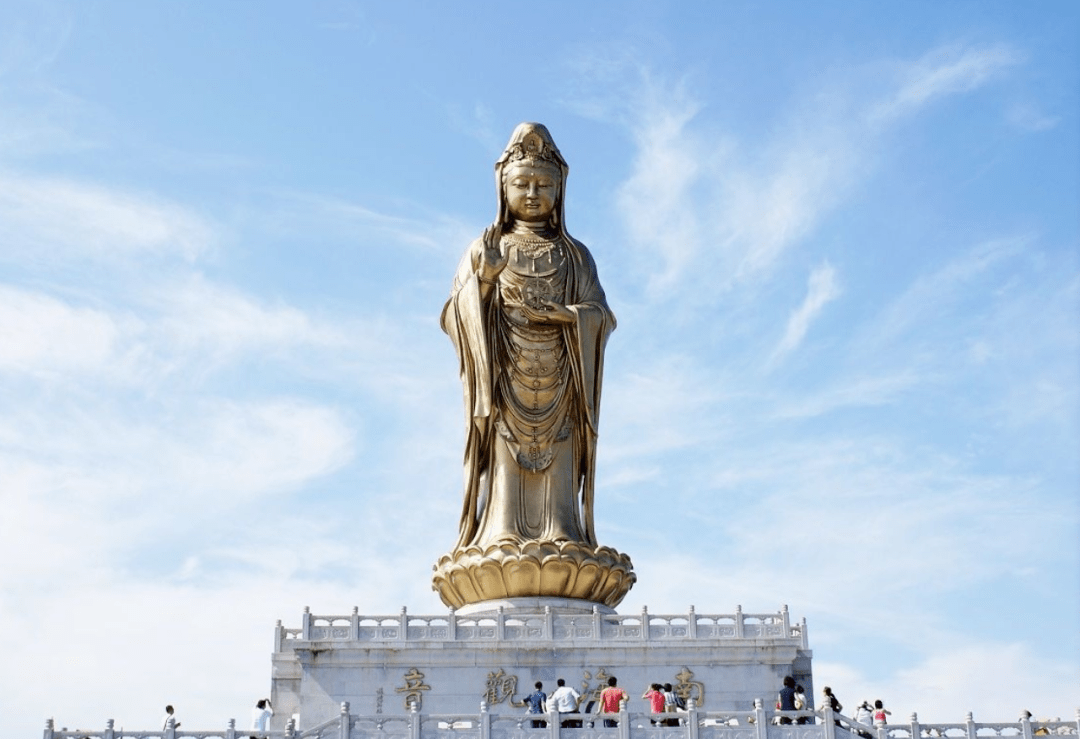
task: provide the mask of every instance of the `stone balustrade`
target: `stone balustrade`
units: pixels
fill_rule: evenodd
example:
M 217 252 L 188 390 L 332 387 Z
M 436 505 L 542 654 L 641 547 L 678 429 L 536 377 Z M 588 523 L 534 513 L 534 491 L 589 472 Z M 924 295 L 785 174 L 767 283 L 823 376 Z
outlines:
M 483 703 L 478 714 L 450 715 L 425 714 L 414 710 L 411 714 L 362 716 L 350 715 L 348 702 L 341 704 L 340 715 L 302 732 L 294 729 L 291 721 L 284 731 L 258 732 L 259 739 L 988 739 L 992 737 L 1016 737 L 1020 739 L 1038 739 L 1042 736 L 1080 737 L 1080 708 L 1073 721 L 1040 722 L 1024 720 L 1013 723 L 976 723 L 970 712 L 963 723 L 922 724 L 914 713 L 906 724 L 891 724 L 880 729 L 855 723 L 852 719 L 824 709 L 819 716 L 810 711 L 792 712 L 766 711 L 759 699 L 753 711 L 720 712 L 700 711 L 691 704 L 688 711 L 677 714 L 661 714 L 664 718 L 678 720 L 679 726 L 653 726 L 654 714 L 624 711 L 610 716 L 573 714 L 584 725 L 580 728 L 562 728 L 556 715 L 493 715 Z M 237 729 L 232 719 L 224 730 L 193 731 L 168 728 L 162 731 L 129 731 L 115 728 L 111 719 L 104 731 L 56 729 L 51 719 L 46 722 L 43 739 L 247 739 L 254 734 L 250 729 Z M 532 728 L 532 720 L 546 719 L 547 727 Z M 615 719 L 616 727 L 605 727 L 604 718 Z M 792 718 L 792 724 L 779 724 L 779 718 Z M 797 718 L 807 718 L 807 724 L 797 724 Z
M 546 641 L 569 642 L 577 645 L 623 641 L 758 640 L 795 642 L 802 649 L 809 649 L 806 621 L 792 625 L 786 604 L 778 613 L 758 614 L 743 613 L 740 605 L 734 614 L 712 615 L 697 614 L 692 605 L 687 614 L 667 615 L 650 614 L 644 607 L 640 614 L 624 615 L 601 613 L 598 607 L 590 614 L 559 613 L 548 607 L 541 612 L 529 613 L 500 609 L 495 614 L 460 616 L 451 609 L 447 615 L 423 616 L 408 614 L 404 607 L 398 615 L 375 616 L 361 615 L 355 607 L 351 615 L 314 615 L 305 607 L 301 629 L 284 628 L 278 620 L 275 635 L 275 652 L 290 651 L 296 642 L 374 642 L 378 643 L 409 642 L 489 642 Z

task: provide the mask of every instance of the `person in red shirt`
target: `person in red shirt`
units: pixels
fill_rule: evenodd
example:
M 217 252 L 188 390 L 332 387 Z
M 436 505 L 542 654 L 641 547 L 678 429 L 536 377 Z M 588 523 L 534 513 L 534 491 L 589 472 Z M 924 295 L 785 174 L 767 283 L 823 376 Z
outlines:
M 661 689 L 661 685 L 657 683 L 653 683 L 643 694 L 642 698 L 650 701 L 651 711 L 653 714 L 664 713 L 665 709 L 665 696 Z M 658 722 L 653 720 L 652 722 L 655 726 Z
M 621 706 L 621 702 L 630 700 L 628 694 L 622 689 L 617 687 L 617 678 L 613 676 L 608 678 L 608 687 L 602 691 L 600 697 L 601 707 L 600 712 L 603 714 L 615 714 L 619 713 Z M 605 727 L 613 727 L 617 726 L 617 721 L 605 718 L 604 723 Z

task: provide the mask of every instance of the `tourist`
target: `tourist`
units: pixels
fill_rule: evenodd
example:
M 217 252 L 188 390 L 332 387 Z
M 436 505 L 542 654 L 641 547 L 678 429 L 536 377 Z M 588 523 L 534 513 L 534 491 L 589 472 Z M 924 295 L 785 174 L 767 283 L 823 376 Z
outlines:
M 578 703 L 581 697 L 579 693 L 572 688 L 566 686 L 564 679 L 560 678 L 557 681 L 557 688 L 550 697 L 552 703 L 559 714 L 574 714 L 578 713 Z M 560 722 L 562 727 L 569 728 L 581 728 L 582 724 L 581 719 L 569 719 Z
M 527 697 L 525 701 L 528 707 L 527 713 L 531 715 L 538 715 L 547 713 L 547 697 L 542 688 L 542 682 L 538 681 L 535 684 L 535 692 Z M 532 720 L 532 728 L 543 728 L 547 726 L 546 721 L 540 720 Z
M 685 711 L 685 702 L 681 696 L 676 693 L 670 683 L 665 683 L 663 689 L 665 696 L 665 711 L 669 713 L 676 713 L 680 711 Z M 677 726 L 681 723 L 678 718 L 665 719 L 664 726 Z
M 886 716 L 891 714 L 891 712 L 884 708 L 882 700 L 876 700 L 874 706 L 873 717 L 873 721 L 875 728 L 881 728 L 885 727 L 887 723 Z
M 863 701 L 856 710 L 854 718 L 857 723 L 862 725 L 868 727 L 873 725 L 873 720 L 872 709 L 868 701 Z M 858 732 L 859 736 L 865 739 L 870 739 L 871 734 L 860 729 Z
M 660 683 L 652 683 L 642 696 L 643 699 L 650 701 L 650 709 L 652 714 L 660 714 L 664 712 L 665 708 L 665 697 L 662 691 Z M 652 724 L 657 725 L 657 721 L 653 719 Z
M 807 702 L 803 686 L 796 684 L 794 691 L 794 705 L 796 711 L 805 711 L 807 708 Z M 797 718 L 797 724 L 806 724 L 809 719 L 805 716 L 801 716 Z
M 795 703 L 795 680 L 790 676 L 785 676 L 783 680 L 783 688 L 780 690 L 777 703 L 777 709 L 780 711 L 792 711 L 796 710 Z M 787 716 L 783 716 L 779 718 L 779 724 L 792 724 L 791 718 Z
M 823 705 L 821 709 L 823 711 L 827 708 L 835 713 L 840 713 L 842 710 L 842 705 L 833 693 L 831 687 L 825 686 L 823 689 Z M 839 719 L 834 719 L 835 726 L 841 726 Z
M 622 689 L 617 687 L 617 677 L 611 676 L 607 680 L 608 687 L 601 692 L 600 699 L 600 713 L 610 715 L 619 713 L 623 702 L 628 701 L 629 697 L 627 693 Z M 614 719 L 604 718 L 604 726 L 610 728 L 618 725 Z
M 259 699 L 252 709 L 252 719 L 251 730 L 259 732 L 266 732 L 268 723 L 273 713 L 270 699 Z
M 168 729 L 170 718 L 173 722 L 174 728 L 180 728 L 180 721 L 176 719 L 173 705 L 168 705 L 164 708 L 166 712 L 162 720 L 162 730 L 164 731 Z

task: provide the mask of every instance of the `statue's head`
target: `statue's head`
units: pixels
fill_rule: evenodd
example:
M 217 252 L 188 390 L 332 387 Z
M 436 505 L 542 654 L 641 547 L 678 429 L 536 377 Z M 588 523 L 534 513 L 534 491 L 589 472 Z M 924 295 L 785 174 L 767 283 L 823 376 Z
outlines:
M 564 219 L 564 190 L 568 167 L 546 127 L 542 124 L 526 122 L 516 127 L 504 152 L 495 165 L 498 206 L 497 226 L 505 226 L 513 220 L 543 220 L 562 231 Z

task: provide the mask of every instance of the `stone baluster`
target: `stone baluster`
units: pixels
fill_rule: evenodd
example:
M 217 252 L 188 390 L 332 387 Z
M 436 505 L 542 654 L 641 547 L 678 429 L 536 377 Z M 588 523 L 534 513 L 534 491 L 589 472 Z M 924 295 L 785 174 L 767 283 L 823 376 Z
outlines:
M 418 699 L 412 699 L 409 705 L 409 719 L 410 739 L 420 739 L 421 735 L 422 722 L 422 718 L 419 712 Z
M 554 616 L 550 606 L 544 606 L 544 638 L 549 641 L 553 640 L 554 636 L 554 623 L 553 625 Z
M 599 641 L 602 637 L 602 624 L 598 606 L 594 604 L 592 608 L 594 639 Z
M 236 720 L 233 718 L 229 718 L 227 725 L 225 739 L 236 739 Z
M 688 623 L 688 638 L 693 639 L 697 639 L 697 623 L 696 619 L 695 606 L 691 605 L 689 608 Z
M 831 701 L 828 701 L 824 711 L 824 727 L 825 739 L 835 739 L 836 735 L 836 730 L 838 722 L 838 714 L 831 709 Z
M 350 739 L 351 729 L 351 723 L 350 706 L 349 702 L 342 702 L 340 706 L 339 739 Z
M 457 617 L 455 609 L 451 608 L 449 609 L 448 624 L 448 640 L 452 641 L 456 641 L 457 637 Z M 486 705 L 483 702 L 482 705 Z
M 45 721 L 45 725 L 43 735 L 43 739 L 53 739 L 54 729 L 54 721 L 51 717 Z
M 1078 708 L 1075 715 L 1075 719 L 1077 731 L 1077 735 L 1080 736 L 1080 708 Z
M 398 640 L 403 641 L 407 640 L 408 624 L 407 609 L 403 606 L 401 609 L 399 619 L 400 617 Z
M 743 638 L 744 634 L 744 630 L 742 606 L 738 605 L 736 609 L 735 620 L 735 638 Z
M 807 621 L 805 617 L 803 617 L 800 624 L 801 640 L 801 648 L 805 650 L 809 649 L 808 635 L 807 630 Z M 912 737 L 912 739 L 918 739 L 917 735 L 916 737 Z
M 278 619 L 275 626 L 274 641 L 274 653 L 281 653 L 285 639 L 285 633 L 282 621 Z
M 501 641 L 505 640 L 505 610 L 503 606 L 499 606 L 497 610 L 496 625 L 496 630 L 497 638 Z
M 618 732 L 619 739 L 630 739 L 630 734 L 631 728 L 627 708 L 627 698 L 622 698 L 619 705 Z
M 641 636 L 642 640 L 649 640 L 649 618 L 647 606 L 643 606 L 641 614 Z
M 352 612 L 350 622 L 350 639 L 354 641 L 359 640 L 359 623 L 360 625 L 359 611 L 358 607 L 354 605 Z
M 114 719 L 107 719 L 105 731 L 102 739 L 114 739 L 115 734 L 114 729 Z
M 966 715 L 966 726 L 967 734 L 969 739 L 977 739 L 977 731 L 972 712 L 968 712 Z
M 479 730 L 480 732 L 479 739 L 490 739 L 491 733 L 491 715 L 489 712 L 487 701 L 481 701 L 480 706 L 479 723 Z
M 1020 726 L 1023 739 L 1033 739 L 1033 731 L 1030 720 L 1026 714 L 1026 713 L 1020 717 Z
M 921 727 L 917 715 L 914 711 L 910 716 L 909 722 L 910 724 L 910 739 L 920 739 L 921 735 Z
M 302 635 L 304 640 L 310 640 L 312 636 L 312 618 L 309 606 L 305 606 L 302 615 Z
M 768 739 L 768 718 L 762 700 L 759 698 L 754 700 L 754 731 L 756 739 Z
M 783 638 L 791 638 L 789 609 L 787 604 L 783 604 L 781 610 L 781 614 L 783 626 Z
M 285 731 L 285 735 L 287 739 L 292 739 L 295 735 L 296 731 L 296 727 L 294 718 L 290 717 L 287 721 Z
M 699 733 L 699 728 L 698 707 L 694 698 L 692 696 L 687 699 L 687 715 L 686 722 L 688 739 L 698 739 Z M 694 609 L 691 606 L 691 611 Z

